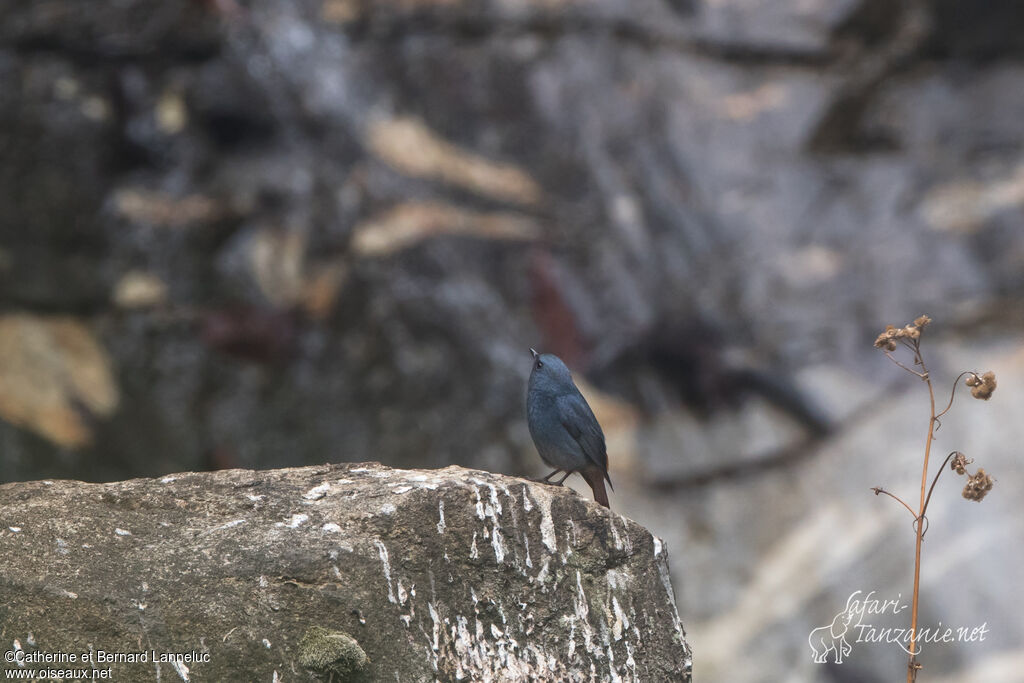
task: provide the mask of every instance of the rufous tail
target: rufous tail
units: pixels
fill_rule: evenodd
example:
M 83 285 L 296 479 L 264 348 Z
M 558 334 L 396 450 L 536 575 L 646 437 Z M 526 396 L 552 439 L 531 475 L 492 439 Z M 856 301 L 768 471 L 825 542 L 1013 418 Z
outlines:
M 605 485 L 605 473 L 597 468 L 590 468 L 579 471 L 592 489 L 595 501 L 605 507 L 610 509 L 609 502 Z

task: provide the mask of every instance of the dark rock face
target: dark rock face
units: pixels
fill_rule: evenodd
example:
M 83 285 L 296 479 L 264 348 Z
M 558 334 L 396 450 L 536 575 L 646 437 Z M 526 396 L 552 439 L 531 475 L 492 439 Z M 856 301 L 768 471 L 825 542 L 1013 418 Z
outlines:
M 235 470 L 105 484 L 47 481 L 0 485 L 0 626 L 6 649 L 39 652 L 195 653 L 191 662 L 113 662 L 114 681 L 172 680 L 210 681 L 343 680 L 555 680 L 690 681 L 690 653 L 674 603 L 664 544 L 639 525 L 562 489 L 456 467 L 439 470 L 393 470 L 373 463 L 258 472 Z
M 0 394 L 0 477 L 7 480 L 72 475 L 95 480 L 224 466 L 268 467 L 309 464 L 328 451 L 413 467 L 462 463 L 509 471 L 523 468 L 522 395 L 531 346 L 543 346 L 614 388 L 634 380 L 638 366 L 617 362 L 651 347 L 690 358 L 711 326 L 744 356 L 785 376 L 809 363 L 871 364 L 863 358 L 880 323 L 929 314 L 965 325 L 993 318 L 1024 291 L 1021 232 L 1024 71 L 1019 62 L 1021 13 L 1012 2 L 850 0 L 841 2 L 612 0 L 518 3 L 202 0 L 177 3 L 137 0 L 88 9 L 75 0 L 5 4 L 0 21 L 0 316 L 16 315 L 0 342 L 33 362 L 0 367 L 0 383 L 56 387 L 30 400 Z M 84 381 L 117 388 L 119 401 L 101 411 L 82 405 L 76 353 L 30 354 L 25 330 L 49 329 L 69 315 L 105 354 Z M 707 370 L 680 374 L 684 397 L 722 382 Z M 652 383 L 672 384 L 658 365 Z

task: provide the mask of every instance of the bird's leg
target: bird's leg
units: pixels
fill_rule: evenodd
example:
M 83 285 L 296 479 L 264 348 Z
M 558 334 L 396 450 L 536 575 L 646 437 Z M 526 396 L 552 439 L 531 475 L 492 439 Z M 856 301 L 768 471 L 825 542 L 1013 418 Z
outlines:
M 562 486 L 564 481 L 573 473 L 571 471 L 567 471 L 563 477 L 558 481 L 557 482 L 553 482 L 553 485 L 560 486 Z M 553 472 L 552 475 L 554 474 Z
M 551 483 L 550 481 L 551 477 L 563 471 L 559 469 L 555 469 L 545 477 L 538 479 L 532 480 L 539 483 Z

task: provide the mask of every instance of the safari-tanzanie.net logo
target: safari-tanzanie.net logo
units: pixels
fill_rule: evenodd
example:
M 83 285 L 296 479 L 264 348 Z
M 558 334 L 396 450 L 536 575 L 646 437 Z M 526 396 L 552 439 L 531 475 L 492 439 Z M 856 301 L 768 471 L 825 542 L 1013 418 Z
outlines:
M 830 660 L 839 665 L 851 654 L 854 644 L 864 643 L 896 645 L 908 654 L 911 637 L 911 628 L 889 623 L 897 621 L 891 617 L 903 618 L 904 611 L 910 608 L 899 593 L 895 599 L 884 599 L 876 597 L 876 591 L 870 591 L 866 595 L 859 589 L 850 595 L 843 610 L 836 614 L 831 623 L 814 629 L 809 635 L 808 641 L 814 663 L 825 663 Z M 940 622 L 933 626 L 917 627 L 915 640 L 917 651 L 930 644 L 947 644 L 957 642 L 983 642 L 989 631 L 986 622 L 977 626 L 947 626 Z

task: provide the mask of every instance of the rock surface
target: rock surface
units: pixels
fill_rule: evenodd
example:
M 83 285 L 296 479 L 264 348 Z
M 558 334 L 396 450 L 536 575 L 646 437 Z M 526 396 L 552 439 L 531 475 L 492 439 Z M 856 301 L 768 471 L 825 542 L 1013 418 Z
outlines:
M 454 466 L 441 470 L 393 470 L 374 463 L 264 471 L 233 470 L 99 484 L 52 480 L 0 486 L 0 650 L 34 652 L 196 653 L 199 661 L 112 663 L 114 680 L 266 681 L 333 680 L 510 680 L 689 681 L 690 652 L 676 611 L 664 543 L 637 524 L 562 489 Z

